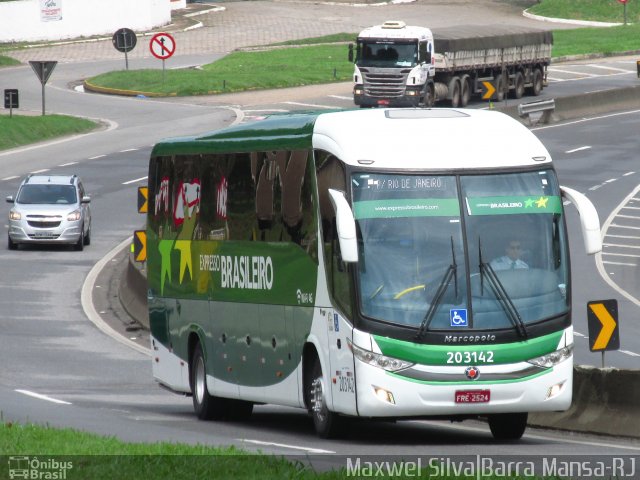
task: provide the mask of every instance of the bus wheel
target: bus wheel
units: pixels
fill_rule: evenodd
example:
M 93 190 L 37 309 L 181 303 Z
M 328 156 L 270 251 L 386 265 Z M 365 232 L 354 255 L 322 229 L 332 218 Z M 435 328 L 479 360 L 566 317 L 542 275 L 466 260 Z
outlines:
M 343 432 L 344 420 L 337 414 L 328 410 L 326 403 L 326 394 L 325 390 L 327 387 L 326 381 L 323 377 L 322 371 L 319 360 L 315 359 L 311 373 L 308 377 L 306 385 L 309 411 L 312 416 L 317 435 L 322 438 L 335 438 L 340 436 Z
M 191 385 L 194 410 L 198 418 L 202 420 L 217 420 L 222 418 L 224 413 L 224 405 L 225 399 L 220 398 L 210 395 L 207 388 L 206 371 L 206 366 L 203 351 L 199 342 L 194 351 L 190 368 L 191 378 Z
M 527 426 L 528 413 L 512 413 L 489 415 L 488 419 L 491 432 L 496 440 L 517 440 L 521 438 Z

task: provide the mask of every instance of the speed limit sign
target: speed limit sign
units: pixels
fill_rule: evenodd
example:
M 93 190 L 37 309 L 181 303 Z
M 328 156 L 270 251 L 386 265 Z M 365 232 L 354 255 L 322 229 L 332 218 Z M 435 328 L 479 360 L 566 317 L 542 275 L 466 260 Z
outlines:
M 166 33 L 158 33 L 151 38 L 150 43 L 150 51 L 155 57 L 159 59 L 164 60 L 170 57 L 174 54 L 176 47 L 176 43 L 174 38 L 170 34 Z

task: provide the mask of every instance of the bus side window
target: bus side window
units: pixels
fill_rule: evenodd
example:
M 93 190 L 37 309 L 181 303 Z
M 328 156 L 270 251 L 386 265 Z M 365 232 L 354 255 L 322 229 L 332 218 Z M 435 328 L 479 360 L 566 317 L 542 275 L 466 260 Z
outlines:
M 329 291 L 333 300 L 347 315 L 351 315 L 351 285 L 348 270 L 342 262 L 339 247 L 335 225 L 335 213 L 330 200 L 328 190 L 333 189 L 341 191 L 346 191 L 345 171 L 341 162 L 333 156 L 325 152 L 316 151 L 317 178 L 322 234 L 322 240 Z

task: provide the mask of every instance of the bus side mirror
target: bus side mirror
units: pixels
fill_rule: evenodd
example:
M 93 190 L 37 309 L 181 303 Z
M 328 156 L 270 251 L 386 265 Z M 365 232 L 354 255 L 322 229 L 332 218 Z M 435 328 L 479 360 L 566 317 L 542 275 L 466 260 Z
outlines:
M 584 195 L 577 191 L 567 187 L 561 186 L 562 197 L 566 198 L 575 205 L 578 211 L 580 218 L 586 253 L 591 255 L 602 251 L 602 241 L 599 218 L 598 214 L 592 202 Z
M 348 46 L 348 61 L 351 63 L 353 63 L 354 59 L 354 47 L 353 43 L 350 43 Z
M 344 195 L 344 193 L 330 188 L 328 191 L 332 205 L 336 214 L 336 225 L 342 260 L 346 263 L 356 263 L 358 260 L 358 255 L 356 229 L 355 220 L 351 209 Z

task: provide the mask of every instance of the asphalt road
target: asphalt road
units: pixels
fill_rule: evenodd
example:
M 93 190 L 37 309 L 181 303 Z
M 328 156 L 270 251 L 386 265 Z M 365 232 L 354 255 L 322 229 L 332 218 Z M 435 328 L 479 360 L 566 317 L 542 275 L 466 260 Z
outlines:
M 213 445 L 232 444 L 248 449 L 288 455 L 363 454 L 467 454 L 471 451 L 487 455 L 503 453 L 507 449 L 512 455 L 548 454 L 640 454 L 638 441 L 531 429 L 519 443 L 507 445 L 493 441 L 486 425 L 477 421 L 455 425 L 442 422 L 355 423 L 345 441 L 318 441 L 304 411 L 272 406 L 259 406 L 250 422 L 212 424 L 195 420 L 190 400 L 159 390 L 152 380 L 150 358 L 111 339 L 88 322 L 80 304 L 80 292 L 87 273 L 101 259 L 140 226 L 141 218 L 135 211 L 136 187 L 144 180 L 150 146 L 160 138 L 206 131 L 280 110 L 349 106 L 349 86 L 344 84 L 230 97 L 160 100 L 112 97 L 81 93 L 72 89 L 81 78 L 114 68 L 118 60 L 59 64 L 47 88 L 47 111 L 104 119 L 105 130 L 78 138 L 0 153 L 0 195 L 13 194 L 21 177 L 30 172 L 47 169 L 79 173 L 93 197 L 94 227 L 91 246 L 80 252 L 65 249 L 33 248 L 12 252 L 0 248 L 2 329 L 0 336 L 0 408 L 4 421 L 30 421 L 91 431 L 133 441 L 172 441 Z M 640 112 L 629 113 L 536 130 L 554 158 L 562 183 L 585 193 L 595 203 L 603 222 L 622 206 L 633 207 L 636 200 L 628 197 L 640 183 L 635 152 Z M 618 288 L 638 297 L 638 267 L 604 263 L 637 245 L 637 239 L 616 237 L 614 223 L 634 227 L 635 219 L 612 217 L 605 240 L 609 245 L 599 263 L 584 255 L 575 215 L 569 209 L 574 285 L 574 322 L 577 333 L 586 334 L 586 301 L 595 298 L 618 298 L 622 321 L 622 352 L 607 353 L 607 364 L 637 369 L 640 351 L 637 302 L 623 295 Z M 553 96 L 635 84 L 631 58 L 596 62 L 610 70 L 578 64 L 563 65 L 565 79 L 553 81 L 544 94 Z M 40 108 L 40 85 L 28 66 L 2 70 L 0 88 L 20 87 L 22 108 L 37 112 Z M 588 352 L 585 338 L 577 338 L 576 362 L 599 365 L 600 357 Z M 333 456 L 314 460 L 323 464 L 341 464 L 345 457 Z M 186 64 L 204 59 L 200 55 L 178 60 Z M 97 289 L 108 288 L 99 282 Z

